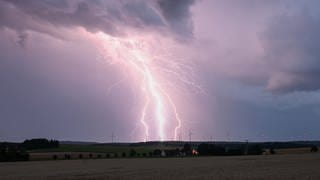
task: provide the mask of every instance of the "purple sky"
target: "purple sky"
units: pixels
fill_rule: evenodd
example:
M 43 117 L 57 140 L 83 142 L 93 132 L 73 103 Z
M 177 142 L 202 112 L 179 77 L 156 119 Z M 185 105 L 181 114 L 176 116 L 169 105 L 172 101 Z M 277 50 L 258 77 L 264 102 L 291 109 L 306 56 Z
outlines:
M 127 63 L 131 54 L 126 50 L 132 46 L 129 42 L 141 42 L 137 47 L 141 48 L 139 53 L 153 60 L 151 69 L 158 81 L 167 91 L 173 99 L 182 121 L 180 132 L 180 138 L 186 140 L 191 130 L 193 140 L 239 140 L 259 141 L 280 140 L 309 140 L 320 139 L 320 19 L 320 2 L 316 0 L 240 0 L 203 0 L 199 1 L 185 0 L 113 0 L 94 0 L 90 1 L 78 0 L 0 0 L 0 141 L 20 141 L 28 138 L 43 137 L 64 140 L 76 140 L 105 142 L 110 141 L 112 132 L 116 135 L 116 141 L 143 141 L 143 128 L 138 120 L 142 105 L 141 78 L 122 63 Z M 117 55 L 111 39 L 124 40 Z M 151 133 L 157 129 L 151 112 L 150 119 Z M 176 124 L 168 122 L 166 128 L 171 131 Z M 170 109 L 167 103 L 165 110 Z

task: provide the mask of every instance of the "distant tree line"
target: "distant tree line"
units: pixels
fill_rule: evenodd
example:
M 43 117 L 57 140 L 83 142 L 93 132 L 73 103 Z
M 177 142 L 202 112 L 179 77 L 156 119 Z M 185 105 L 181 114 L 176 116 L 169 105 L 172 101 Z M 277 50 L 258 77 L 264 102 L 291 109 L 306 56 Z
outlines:
M 21 145 L 17 143 L 0 143 L 0 162 L 17 161 L 25 161 L 29 160 L 29 155 Z
M 28 150 L 40 149 L 55 148 L 59 147 L 59 141 L 55 140 L 48 140 L 44 138 L 37 138 L 39 139 L 35 139 L 25 140 L 22 144 L 23 147 Z
M 309 147 L 315 145 L 314 143 L 310 144 L 307 142 L 261 142 L 263 143 L 258 143 L 263 147 L 261 148 L 268 149 L 272 148 L 275 149 L 281 149 L 298 148 L 302 148 Z
M 159 149 L 154 149 L 152 152 L 139 154 L 133 149 L 132 149 L 128 152 L 129 157 L 179 157 L 198 156 L 196 155 L 205 156 L 221 156 L 244 155 L 259 155 L 263 154 L 264 150 L 260 144 L 243 144 L 236 146 L 217 145 L 213 144 L 206 143 L 198 144 L 200 145 L 194 147 L 190 144 L 183 144 L 183 148 L 177 148 L 169 149 L 171 148 Z M 122 153 L 122 157 L 126 157 L 127 153 Z
M 0 143 L 0 162 L 15 161 L 25 161 L 29 160 L 29 155 L 28 150 L 41 149 L 54 148 L 59 147 L 59 141 L 55 140 L 49 140 L 42 138 L 38 138 L 40 139 L 35 139 L 25 140 L 24 142 L 20 143 L 14 143 L 4 142 Z
M 242 155 L 261 155 L 264 151 L 261 145 L 257 144 L 246 144 L 235 147 L 222 146 L 222 145 L 209 144 L 203 143 L 198 146 L 197 150 L 200 156 L 209 156 L 214 155 L 223 156 Z

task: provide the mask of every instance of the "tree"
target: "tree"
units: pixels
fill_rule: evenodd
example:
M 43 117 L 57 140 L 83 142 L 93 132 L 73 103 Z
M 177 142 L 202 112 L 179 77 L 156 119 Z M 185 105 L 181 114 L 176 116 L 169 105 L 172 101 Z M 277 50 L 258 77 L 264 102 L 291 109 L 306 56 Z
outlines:
M 70 160 L 71 159 L 71 155 L 69 154 L 65 154 L 64 156 L 66 160 Z
M 203 143 L 199 145 L 197 149 L 197 151 L 198 151 L 200 155 L 204 156 L 208 155 L 212 155 L 211 151 L 210 153 L 210 148 L 209 144 L 208 144 Z
M 58 158 L 56 154 L 53 155 L 53 160 L 57 160 L 57 158 Z
M 151 153 L 150 151 L 148 154 L 149 157 L 152 157 L 153 155 L 152 151 Z
M 163 152 L 159 149 L 155 149 L 153 152 L 153 156 L 161 156 L 161 152 Z
M 135 157 L 137 153 L 136 152 L 134 149 L 131 149 L 130 152 L 130 157 Z
M 261 146 L 257 144 L 251 146 L 249 146 L 248 150 L 248 154 L 251 155 L 261 155 L 263 152 L 263 150 Z
M 22 144 L 23 147 L 28 150 L 37 149 L 51 148 L 55 148 L 59 147 L 59 141 L 55 140 L 50 140 L 50 141 L 44 138 L 38 138 L 40 139 L 35 139 L 25 140 Z
M 192 148 L 190 144 L 184 144 L 183 151 L 185 152 L 187 156 L 191 156 L 192 154 Z
M 13 143 L 0 143 L 0 162 L 13 161 L 25 161 L 29 160 L 29 155 L 19 144 Z
M 210 144 L 203 143 L 198 146 L 197 150 L 199 154 L 199 155 L 203 156 L 214 155 L 228 155 L 228 153 L 225 148 L 226 147 L 221 146 L 217 146 L 212 144 Z
M 122 157 L 126 157 L 126 153 L 124 151 L 122 154 Z
M 273 155 L 273 154 L 277 154 L 276 153 L 273 147 L 272 146 L 269 150 L 269 153 Z
M 314 145 L 315 146 L 311 146 L 311 150 L 309 151 L 314 152 L 318 152 L 318 147 Z

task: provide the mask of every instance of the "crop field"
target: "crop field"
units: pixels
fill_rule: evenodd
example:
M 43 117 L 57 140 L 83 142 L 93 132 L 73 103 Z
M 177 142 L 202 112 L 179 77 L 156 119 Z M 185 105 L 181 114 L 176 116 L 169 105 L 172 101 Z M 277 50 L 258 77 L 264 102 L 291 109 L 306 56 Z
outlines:
M 124 152 L 128 152 L 129 150 L 134 148 L 137 151 L 142 152 L 146 152 L 155 148 L 154 146 L 142 146 L 136 147 L 124 146 L 104 145 L 78 145 L 66 144 L 62 144 L 64 145 L 60 145 L 60 147 L 56 148 L 44 149 L 34 150 L 30 152 L 35 152 L 39 153 L 44 152 L 85 152 L 102 153 L 115 152 L 119 153 Z
M 171 158 L 130 158 L 108 159 L 93 159 L 71 160 L 43 161 L 15 162 L 0 163 L 0 180 L 13 179 L 24 179 L 28 180 L 39 179 L 68 179 L 73 180 L 80 179 L 93 179 L 97 180 L 104 179 L 193 179 L 320 179 L 320 153 L 305 153 L 301 154 L 292 154 L 270 155 L 250 156 L 216 157 Z
M 92 157 L 92 158 L 96 158 L 100 155 L 100 158 L 106 158 L 106 154 L 108 154 L 112 157 L 116 153 L 120 158 L 124 152 L 127 156 L 129 156 L 130 150 L 133 149 L 141 156 L 145 153 L 146 154 L 153 151 L 153 150 L 158 147 L 154 146 L 141 146 L 135 147 L 125 146 L 103 145 L 80 145 L 64 144 L 57 148 L 46 149 L 42 149 L 29 151 L 30 155 L 30 160 L 52 160 L 53 155 L 55 155 L 60 159 L 64 159 L 64 155 L 66 154 L 70 154 L 71 155 L 71 159 L 78 159 L 78 158 L 80 154 L 84 157 L 82 158 L 87 158 L 91 153 Z

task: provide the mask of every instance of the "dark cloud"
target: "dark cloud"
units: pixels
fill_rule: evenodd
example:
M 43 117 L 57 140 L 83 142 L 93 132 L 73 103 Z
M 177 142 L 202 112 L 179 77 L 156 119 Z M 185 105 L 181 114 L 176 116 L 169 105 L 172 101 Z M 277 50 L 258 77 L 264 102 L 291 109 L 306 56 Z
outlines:
M 17 43 L 22 47 L 24 48 L 26 46 L 26 42 L 28 35 L 26 32 L 19 32 L 18 35 L 18 39 Z
M 1 2 L 0 10 L 2 15 L 0 19 L 0 27 L 8 27 L 19 31 L 26 30 L 31 30 L 43 33 L 52 34 L 51 30 L 57 27 L 63 28 L 78 27 L 82 27 L 91 32 L 103 31 L 108 34 L 118 36 L 125 34 L 128 29 L 132 28 L 141 30 L 166 29 L 176 34 L 183 35 L 191 34 L 192 29 L 189 9 L 193 1 L 159 1 L 159 8 L 155 1 L 142 1 L 138 0 L 132 1 L 104 1 L 100 0 L 94 1 L 84 1 L 62 0 L 57 1 L 51 0 L 40 1 L 36 0 L 31 0 L 27 1 L 21 0 L 6 0 Z
M 191 32 L 192 34 L 193 25 L 191 20 L 190 19 L 191 14 L 189 8 L 195 1 L 193 0 L 173 0 L 175 1 L 169 0 L 158 0 L 158 3 L 161 11 L 164 17 L 170 26 L 179 33 L 185 34 L 186 35 L 190 35 Z
M 310 15 L 307 11 L 294 15 L 284 15 L 275 17 L 262 35 L 261 40 L 265 55 L 264 60 L 270 67 L 270 76 L 268 80 L 267 87 L 270 90 L 276 92 L 287 92 L 308 90 L 307 91 L 320 89 L 320 79 L 318 78 L 320 74 L 320 53 L 318 49 L 320 46 L 320 21 Z
M 48 23 L 41 21 L 34 16 L 29 14 L 27 14 L 19 9 L 16 5 L 12 4 L 15 1 L 8 1 L 10 2 L 4 1 L 0 1 L 0 30 L 3 29 L 8 28 L 16 31 L 17 32 L 17 36 L 21 39 L 19 36 L 22 32 L 26 33 L 26 31 L 30 30 L 35 31 L 41 33 L 47 34 L 53 37 L 61 39 L 64 39 L 63 35 L 59 32 L 54 30 L 51 26 L 48 26 Z M 41 9 L 41 7 L 37 7 L 34 11 L 39 11 L 36 9 Z M 27 39 L 24 39 L 24 43 L 25 41 Z

